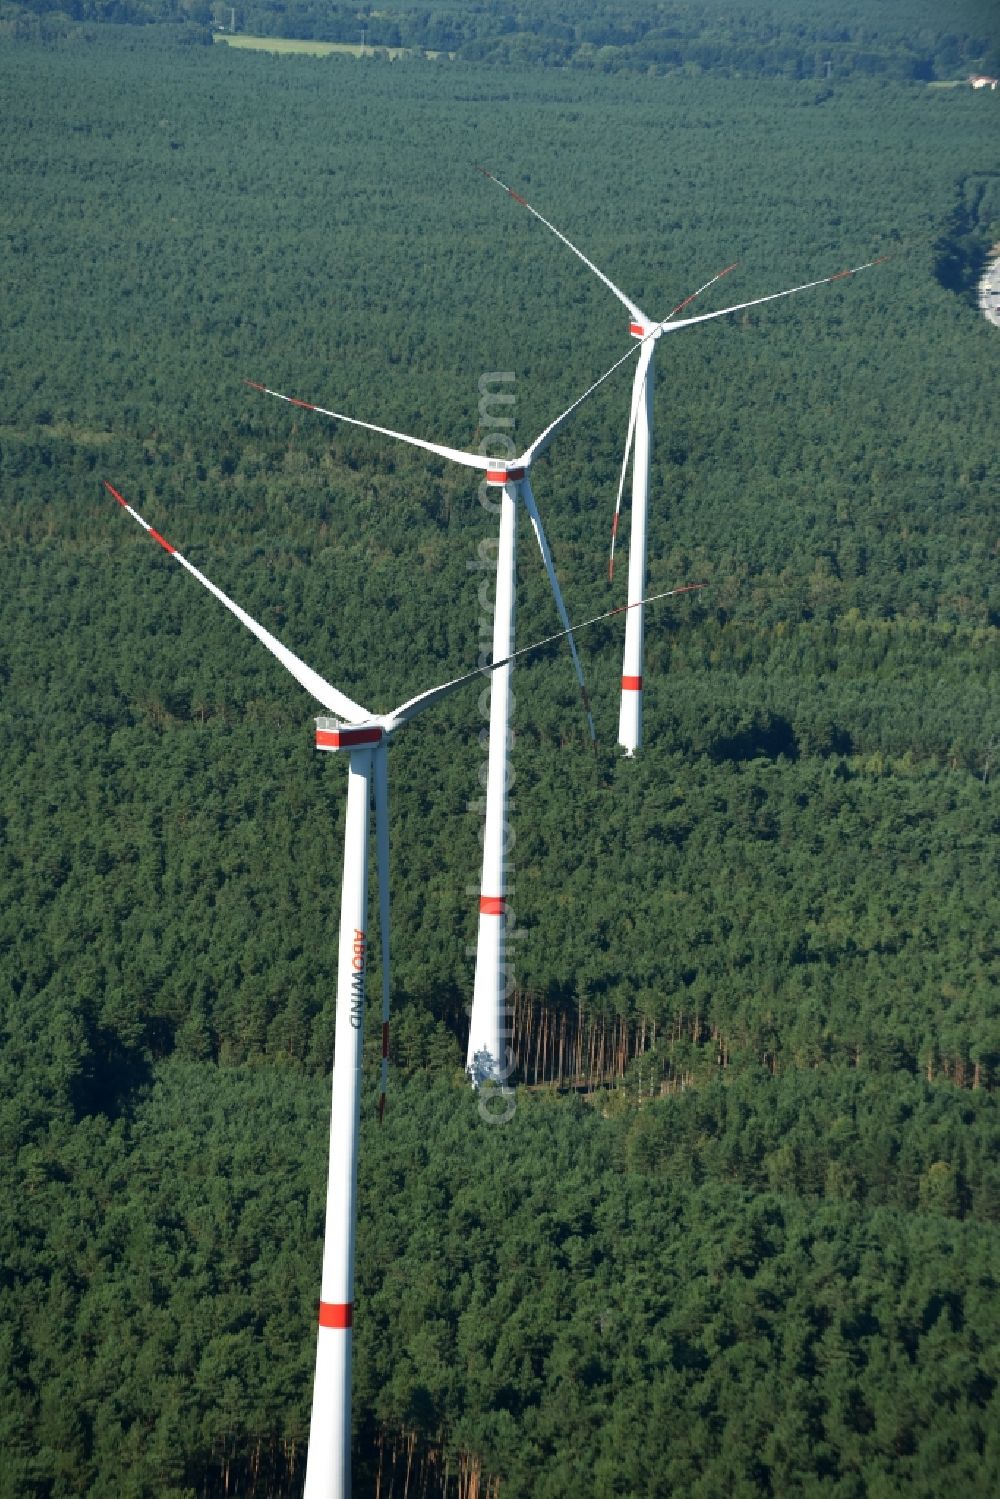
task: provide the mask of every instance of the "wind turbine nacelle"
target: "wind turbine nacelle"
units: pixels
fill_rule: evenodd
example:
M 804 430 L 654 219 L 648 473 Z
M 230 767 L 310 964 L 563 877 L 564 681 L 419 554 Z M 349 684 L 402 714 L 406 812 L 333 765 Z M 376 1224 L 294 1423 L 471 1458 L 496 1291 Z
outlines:
M 384 731 L 379 725 L 367 725 L 357 726 L 347 725 L 334 718 L 316 717 L 316 749 L 329 752 L 373 748 L 381 744 L 384 738 Z
M 515 483 L 525 478 L 526 470 L 524 466 L 505 468 L 499 467 L 486 470 L 485 481 L 489 486 L 502 487 L 509 483 Z

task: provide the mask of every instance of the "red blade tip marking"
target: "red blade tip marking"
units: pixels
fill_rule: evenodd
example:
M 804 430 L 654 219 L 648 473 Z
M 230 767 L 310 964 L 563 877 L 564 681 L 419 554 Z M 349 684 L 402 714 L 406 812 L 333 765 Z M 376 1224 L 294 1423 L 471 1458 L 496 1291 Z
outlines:
M 311 411 L 315 411 L 317 408 L 312 404 L 298 398 L 288 397 L 289 403 L 301 408 Z
M 505 897 L 499 897 L 481 896 L 480 901 L 480 914 L 485 915 L 495 915 L 499 916 L 505 914 Z
M 634 691 L 642 691 L 643 681 L 642 676 L 629 676 L 627 675 L 622 677 L 621 685 L 623 690 Z
M 126 507 L 126 502 L 121 494 L 111 485 L 109 481 L 105 480 L 103 485 L 108 491 L 118 502 L 122 507 Z
M 697 298 L 698 293 L 692 293 L 673 308 L 670 316 L 674 315 L 678 312 L 682 310 Z
M 175 553 L 176 549 L 158 532 L 154 528 L 150 527 L 149 534 L 171 555 Z
M 263 393 L 269 393 L 267 387 L 258 382 L 247 379 L 244 382 L 248 387 Z

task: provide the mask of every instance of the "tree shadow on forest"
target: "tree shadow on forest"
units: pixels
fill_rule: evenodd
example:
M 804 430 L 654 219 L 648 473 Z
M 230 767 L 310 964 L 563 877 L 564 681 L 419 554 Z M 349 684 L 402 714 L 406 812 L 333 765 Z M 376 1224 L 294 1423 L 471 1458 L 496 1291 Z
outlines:
M 748 715 L 730 732 L 716 735 L 709 744 L 709 755 L 715 763 L 730 761 L 742 762 L 759 758 L 776 759 L 782 756 L 793 760 L 798 758 L 799 748 L 792 725 L 788 720 L 767 710 L 757 710 Z
M 88 1116 L 103 1115 L 112 1122 L 130 1113 L 139 1095 L 145 1093 L 151 1085 L 153 1076 L 151 1059 L 144 1049 L 127 1045 L 114 1031 L 100 1030 L 93 1037 L 89 1051 L 71 1085 L 71 1101 L 77 1120 Z
M 935 245 L 934 275 L 941 286 L 957 295 L 972 306 L 978 308 L 978 289 L 989 260 L 991 233 L 991 221 L 995 221 L 1000 193 L 1000 175 L 964 178 L 959 184 L 957 203 L 949 219 L 945 232 Z

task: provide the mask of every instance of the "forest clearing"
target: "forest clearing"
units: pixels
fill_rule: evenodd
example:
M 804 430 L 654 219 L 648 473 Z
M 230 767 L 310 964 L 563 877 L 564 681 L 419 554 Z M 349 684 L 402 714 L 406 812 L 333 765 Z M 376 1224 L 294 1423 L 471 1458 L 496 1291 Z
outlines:
M 373 54 L 376 48 L 361 44 L 301 40 L 279 37 L 253 36 L 241 34 L 226 34 L 215 32 L 214 42 L 238 49 L 257 50 L 283 55 L 300 55 L 321 57 L 339 54 L 360 58 Z M 390 60 L 401 58 L 423 57 L 429 60 L 436 60 L 444 54 L 432 51 L 416 51 L 410 48 L 398 47 L 379 47 L 378 51 Z

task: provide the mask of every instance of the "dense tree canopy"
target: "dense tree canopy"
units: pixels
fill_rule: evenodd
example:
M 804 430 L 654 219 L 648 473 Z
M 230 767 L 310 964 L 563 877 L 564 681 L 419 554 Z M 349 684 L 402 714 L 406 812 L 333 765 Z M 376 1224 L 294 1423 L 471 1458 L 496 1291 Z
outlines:
M 415 6 L 412 0 L 380 0 L 379 5 L 332 3 L 327 0 L 242 0 L 234 7 L 222 0 L 5 0 L 1 11 L 17 22 L 22 34 L 60 35 L 81 22 L 184 25 L 191 40 L 209 41 L 211 26 L 262 36 L 326 41 L 347 46 L 394 49 L 516 66 L 573 67 L 590 71 L 784 78 L 884 78 L 925 81 L 954 78 L 971 69 L 1000 69 L 994 10 L 988 0 L 961 0 L 944 15 L 933 0 L 881 0 L 877 6 L 862 0 L 778 0 L 735 6 L 728 0 L 694 0 L 683 5 L 666 0 L 605 0 L 599 7 L 576 0 L 528 0 L 469 5 L 450 0 Z
M 489 618 L 479 599 L 494 524 L 467 475 L 247 391 L 246 377 L 463 448 L 481 441 L 480 376 L 513 370 L 517 437 L 526 442 L 629 345 L 621 307 L 542 229 L 469 168 L 479 158 L 521 187 L 655 316 L 738 255 L 741 267 L 711 294 L 721 306 L 892 252 L 875 271 L 661 343 L 649 576 L 657 587 L 704 578 L 711 587 L 649 615 L 646 748 L 634 763 L 614 755 L 620 633 L 602 625 L 584 643 L 601 742 L 595 764 L 561 651 L 517 670 L 512 808 L 518 1111 L 504 1129 L 484 1125 L 461 1080 L 479 857 L 480 712 L 475 688 L 408 732 L 393 750 L 394 1078 L 385 1128 L 364 1104 L 356 1419 L 360 1491 L 403 1492 L 409 1434 L 441 1491 L 473 1462 L 508 1495 L 906 1493 L 997 1492 L 997 809 L 995 333 L 967 295 L 999 224 L 994 96 L 867 79 L 620 77 L 454 63 L 289 59 L 182 45 L 176 28 L 65 28 L 2 49 L 5 328 L 0 350 L 0 738 L 0 968 L 4 989 L 0 1051 L 0 1494 L 296 1493 L 305 1439 L 322 1222 L 343 790 L 342 768 L 311 751 L 311 704 L 234 622 L 124 519 L 99 484 L 107 476 L 206 573 L 346 691 L 379 710 L 475 662 Z M 606 582 L 606 547 L 626 425 L 629 373 L 585 407 L 534 480 L 572 616 L 590 616 L 622 596 Z M 522 535 L 518 632 L 524 641 L 555 627 L 547 584 Z M 916 4 L 905 24 L 938 32 Z

